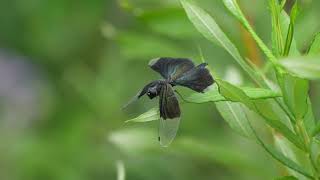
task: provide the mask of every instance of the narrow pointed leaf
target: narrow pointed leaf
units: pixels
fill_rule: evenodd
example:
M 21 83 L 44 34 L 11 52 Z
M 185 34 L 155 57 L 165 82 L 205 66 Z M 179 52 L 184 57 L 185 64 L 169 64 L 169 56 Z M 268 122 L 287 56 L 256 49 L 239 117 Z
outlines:
M 249 97 L 239 88 L 238 87 L 231 84 L 225 81 L 218 79 L 216 79 L 216 81 L 218 84 L 220 94 L 224 96 L 227 100 L 235 102 L 240 102 L 246 105 L 248 108 L 253 109 L 255 108 L 253 103 L 251 102 Z
M 304 117 L 308 110 L 308 101 L 307 103 L 309 88 L 309 84 L 308 80 L 293 76 L 287 73 L 277 73 L 277 78 L 283 94 L 284 101 L 289 109 L 295 117 L 297 119 L 301 119 Z
M 219 93 L 218 89 L 212 89 L 204 93 L 195 93 L 186 98 L 185 100 L 190 102 L 197 103 L 215 102 L 222 101 L 227 101 L 227 99 Z M 279 97 L 281 96 L 281 94 L 277 92 L 267 89 L 260 88 L 242 87 L 239 88 L 252 100 L 253 99 L 263 99 Z
M 295 3 L 292 8 L 291 11 L 290 19 L 290 23 L 288 29 L 286 40 L 286 45 L 285 43 L 284 51 L 283 55 L 286 56 L 288 56 L 290 51 L 291 45 L 293 41 L 294 27 L 295 21 L 297 14 L 298 9 L 297 2 L 296 0 Z
M 212 18 L 209 14 L 199 7 L 194 4 L 189 0 L 180 0 L 186 12 L 188 17 L 193 24 L 196 28 L 204 37 L 213 42 L 216 43 L 224 48 L 237 62 L 248 74 L 257 84 L 262 84 L 263 80 L 246 62 L 241 56 L 239 51 L 222 30 L 216 22 L 214 18 Z
M 312 57 L 306 57 L 300 56 L 302 57 L 288 58 L 284 59 L 279 63 L 290 72 L 302 78 L 311 79 L 319 79 L 320 77 L 320 56 Z
M 230 127 L 241 135 L 251 138 L 253 137 L 252 131 L 248 123 L 247 117 L 245 115 L 242 110 L 241 103 L 231 102 L 225 101 L 223 102 L 216 102 L 215 104 L 219 112 L 223 118 L 229 125 Z
M 309 136 L 312 137 L 313 137 L 314 134 L 313 133 L 315 129 L 316 125 L 316 122 L 313 112 L 312 104 L 311 103 L 310 98 L 307 99 L 307 104 L 308 108 L 306 109 L 308 109 L 306 114 L 303 119 L 304 125 L 306 129 Z
M 131 122 L 146 122 L 150 121 L 159 120 L 159 112 L 157 108 L 153 108 L 148 111 L 142 114 L 135 118 L 125 121 L 126 123 Z

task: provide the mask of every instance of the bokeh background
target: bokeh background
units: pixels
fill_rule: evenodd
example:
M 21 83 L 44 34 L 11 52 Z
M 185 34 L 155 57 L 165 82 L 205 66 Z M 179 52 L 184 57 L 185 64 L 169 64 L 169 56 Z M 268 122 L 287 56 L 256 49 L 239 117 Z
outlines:
M 219 76 L 235 83 L 246 85 L 251 83 L 230 56 L 222 48 L 208 41 L 199 34 L 188 20 L 182 8 L 177 0 L 35 0 L 0 0 L 0 7 L 0 180 L 114 180 L 124 167 L 127 180 L 172 180 L 215 179 L 219 180 L 236 179 L 271 179 L 275 176 L 285 173 L 278 163 L 253 142 L 234 133 L 222 119 L 213 104 L 182 104 L 183 119 L 176 139 L 169 148 L 161 148 L 157 142 L 157 122 L 134 124 L 125 124 L 124 121 L 134 117 L 158 104 L 145 98 L 126 111 L 121 111 L 121 106 L 150 81 L 160 77 L 146 65 L 150 59 L 162 56 L 193 58 L 196 63 L 200 63 L 200 48 L 205 59 Z M 197 4 L 208 11 L 217 21 L 240 50 L 243 56 L 249 58 L 260 67 L 264 64 L 264 57 L 250 37 L 227 11 L 219 0 L 198 0 Z M 295 36 L 301 53 L 306 50 L 314 34 L 320 30 L 320 0 L 301 0 Z M 267 44 L 271 44 L 271 23 L 267 0 L 238 0 L 242 8 L 258 33 Z M 314 111 L 319 118 L 319 105 L 320 90 L 319 83 L 313 83 L 310 93 L 314 102 Z M 186 95 L 191 92 L 182 88 L 178 88 Z

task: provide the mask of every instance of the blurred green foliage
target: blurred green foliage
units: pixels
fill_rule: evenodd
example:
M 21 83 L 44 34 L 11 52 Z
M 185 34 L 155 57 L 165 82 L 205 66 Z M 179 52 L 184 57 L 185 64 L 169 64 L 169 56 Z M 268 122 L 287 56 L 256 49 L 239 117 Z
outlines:
M 182 104 L 183 119 L 176 140 L 169 148 L 160 148 L 157 142 L 157 122 L 153 121 L 146 124 L 124 124 L 124 121 L 144 112 L 158 103 L 144 99 L 131 109 L 125 112 L 121 111 L 121 106 L 148 82 L 159 77 L 146 65 L 151 58 L 162 56 L 185 57 L 193 58 L 196 63 L 200 63 L 199 46 L 201 47 L 205 59 L 219 76 L 232 79 L 240 78 L 244 85 L 249 83 L 240 69 L 227 76 L 231 68 L 238 67 L 229 55 L 217 45 L 213 45 L 199 34 L 189 21 L 178 1 L 172 0 L 122 0 L 92 1 L 58 0 L 54 1 L 36 0 L 2 0 L 0 4 L 0 94 L 0 179 L 13 180 L 17 179 L 32 180 L 42 179 L 77 180 L 102 180 L 116 179 L 117 173 L 116 162 L 123 162 L 126 173 L 126 179 L 134 180 L 179 179 L 220 179 L 270 179 L 280 174 L 286 174 L 285 170 L 276 168 L 280 165 L 254 143 L 237 135 L 221 118 L 213 104 Z M 315 33 L 320 30 L 319 12 L 320 2 L 316 0 L 303 0 L 300 5 L 301 11 L 296 19 L 295 36 L 298 48 L 302 51 L 307 51 Z M 220 1 L 198 0 L 198 4 L 213 15 L 224 30 L 240 50 L 244 57 L 250 57 L 248 42 L 240 26 L 225 9 Z M 271 46 L 271 19 L 266 1 L 239 0 L 257 32 L 267 44 Z M 311 99 L 316 107 L 320 107 L 319 100 L 320 85 L 311 83 Z M 256 52 L 262 64 L 263 54 Z M 320 114 L 319 109 L 314 109 L 318 119 Z M 191 92 L 181 88 L 186 95 Z

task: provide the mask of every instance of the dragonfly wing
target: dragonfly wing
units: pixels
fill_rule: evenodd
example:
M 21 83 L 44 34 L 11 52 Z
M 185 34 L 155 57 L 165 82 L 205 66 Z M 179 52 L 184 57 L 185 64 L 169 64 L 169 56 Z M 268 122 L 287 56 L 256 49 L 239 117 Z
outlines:
M 163 118 L 160 118 L 159 129 L 159 141 L 161 146 L 166 147 L 170 145 L 170 144 L 174 139 L 177 133 L 179 127 L 180 121 L 180 117 L 172 119 L 168 119 L 164 120 Z
M 181 76 L 173 80 L 173 84 L 182 86 L 187 87 L 195 91 L 200 92 L 204 92 L 205 89 L 214 83 L 214 80 L 210 73 L 208 69 L 207 69 L 204 67 L 208 64 L 205 63 L 203 63 L 185 73 Z
M 189 59 L 185 58 L 176 58 L 162 57 L 160 58 L 154 59 L 149 62 L 149 65 L 152 69 L 161 74 L 161 76 L 165 78 L 166 79 L 170 79 L 168 78 L 174 79 L 178 77 L 182 76 L 182 74 L 186 72 L 195 67 L 194 63 Z
M 169 145 L 172 142 L 176 135 L 179 127 L 180 121 L 180 114 L 181 114 L 179 105 L 178 101 L 170 84 L 166 84 L 162 86 L 160 93 L 159 108 L 160 108 L 159 139 L 160 145 L 165 147 Z

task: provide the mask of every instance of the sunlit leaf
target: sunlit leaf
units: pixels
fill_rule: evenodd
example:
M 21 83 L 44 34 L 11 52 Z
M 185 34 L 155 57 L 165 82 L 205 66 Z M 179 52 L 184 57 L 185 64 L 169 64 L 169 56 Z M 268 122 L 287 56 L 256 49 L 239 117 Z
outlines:
M 226 101 L 224 102 L 216 102 L 215 104 L 219 112 L 223 118 L 229 125 L 231 128 L 243 136 L 252 138 L 253 136 L 252 131 L 248 123 L 247 117 L 245 115 L 242 110 L 241 103 L 231 102 Z
M 229 101 L 238 102 L 240 102 L 246 105 L 248 108 L 253 109 L 255 108 L 253 104 L 250 100 L 250 98 L 246 95 L 244 91 L 243 91 L 239 88 L 225 81 L 218 79 L 216 79 L 217 85 L 218 83 L 219 93 L 222 95 Z
M 284 68 L 285 67 L 289 72 L 293 73 L 302 78 L 313 79 L 319 79 L 320 77 L 320 57 L 298 57 L 292 58 L 294 57 L 290 58 L 287 58 L 280 61 L 280 62 Z
M 190 102 L 197 103 L 215 102 L 220 101 L 226 101 L 226 98 L 221 95 L 218 90 L 219 89 L 210 89 L 210 90 L 204 93 L 195 93 L 184 99 Z M 279 97 L 281 96 L 281 94 L 274 91 L 268 89 L 258 88 L 244 87 L 240 87 L 241 90 L 251 99 L 263 99 Z
M 238 18 L 241 19 L 245 18 L 244 17 L 242 13 L 240 8 L 237 3 L 236 0 L 223 0 L 224 5 L 225 5 L 230 12 Z
M 159 116 L 160 117 L 158 108 L 153 108 L 148 111 L 142 114 L 135 118 L 125 121 L 126 123 L 129 122 L 146 122 L 150 121 L 159 120 Z

